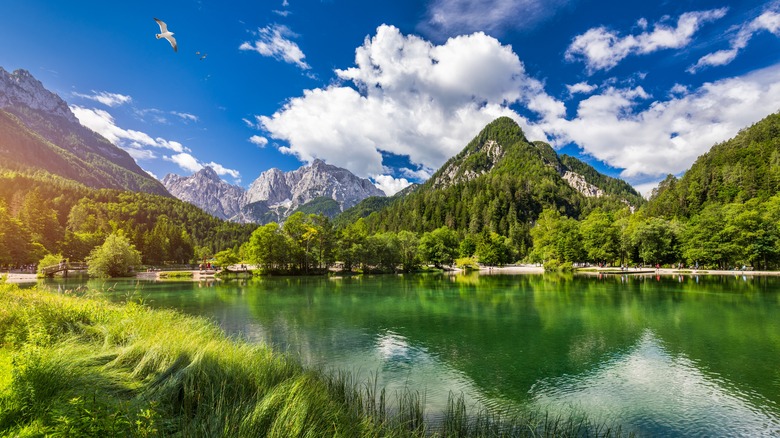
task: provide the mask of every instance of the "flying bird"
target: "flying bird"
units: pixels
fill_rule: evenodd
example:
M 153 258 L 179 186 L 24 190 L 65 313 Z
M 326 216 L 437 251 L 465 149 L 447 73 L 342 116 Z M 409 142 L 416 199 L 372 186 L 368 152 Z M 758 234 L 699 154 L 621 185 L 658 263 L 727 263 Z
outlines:
M 176 53 L 177 51 L 177 44 L 175 38 L 173 37 L 174 33 L 169 31 L 168 31 L 166 23 L 157 18 L 153 18 L 158 24 L 160 28 L 161 34 L 156 34 L 156 38 L 159 39 L 164 38 L 168 40 Z
M 201 57 L 201 52 L 197 51 L 195 53 L 198 57 L 199 55 L 199 60 L 204 60 L 207 56 L 207 54 L 205 52 Z

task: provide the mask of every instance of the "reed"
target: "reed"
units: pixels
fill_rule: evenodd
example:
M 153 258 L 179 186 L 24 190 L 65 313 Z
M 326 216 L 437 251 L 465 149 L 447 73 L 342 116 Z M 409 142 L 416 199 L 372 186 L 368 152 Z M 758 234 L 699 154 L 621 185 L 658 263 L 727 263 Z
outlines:
M 111 304 L 90 292 L 58 294 L 36 289 L 20 289 L 12 285 L 0 285 L 0 436 L 93 436 L 316 437 L 535 436 L 614 436 L 618 433 L 578 420 L 550 419 L 532 415 L 504 419 L 485 412 L 468 412 L 462 398 L 452 396 L 447 411 L 434 416 L 424 412 L 424 396 L 408 389 L 390 398 L 374 379 L 357 382 L 350 373 L 329 373 L 308 369 L 292 358 L 262 346 L 229 339 L 212 322 L 171 311 L 150 309 L 132 300 L 123 305 Z

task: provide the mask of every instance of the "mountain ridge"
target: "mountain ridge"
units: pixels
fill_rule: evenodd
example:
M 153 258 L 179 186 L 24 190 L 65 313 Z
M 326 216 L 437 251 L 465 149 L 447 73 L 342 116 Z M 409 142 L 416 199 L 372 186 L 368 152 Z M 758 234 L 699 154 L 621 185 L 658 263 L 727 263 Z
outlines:
M 263 172 L 252 182 L 247 190 L 221 181 L 213 170 L 207 167 L 189 177 L 168 174 L 163 180 L 163 184 L 177 198 L 190 202 L 219 217 L 238 222 L 252 222 L 256 223 L 281 222 L 294 212 L 301 208 L 306 211 L 323 213 L 330 217 L 334 216 L 335 209 L 333 203 L 324 202 L 324 197 L 332 200 L 338 205 L 338 212 L 344 211 L 369 196 L 386 196 L 383 192 L 366 179 L 357 177 L 346 169 L 330 165 L 316 158 L 312 163 L 286 173 L 275 167 Z M 222 202 L 216 198 L 222 193 L 227 194 L 227 199 Z M 209 177 L 204 177 L 203 172 L 208 172 Z M 311 203 L 319 198 L 319 202 Z
M 77 181 L 95 188 L 109 188 L 130 190 L 170 196 L 162 184 L 140 168 L 130 155 L 98 134 L 81 125 L 65 101 L 56 94 L 48 90 L 27 71 L 22 69 L 9 73 L 0 66 L 0 156 L 3 167 L 12 170 L 32 171 L 41 170 Z

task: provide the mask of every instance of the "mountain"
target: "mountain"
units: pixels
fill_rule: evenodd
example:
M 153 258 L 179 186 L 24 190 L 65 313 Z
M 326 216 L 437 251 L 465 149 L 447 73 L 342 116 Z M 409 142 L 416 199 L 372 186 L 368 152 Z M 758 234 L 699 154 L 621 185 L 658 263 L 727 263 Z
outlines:
M 579 217 L 595 208 L 618 209 L 626 206 L 637 207 L 645 201 L 628 183 L 601 174 L 589 165 L 572 157 L 560 156 L 545 142 L 529 142 L 519 126 L 511 118 L 501 117 L 490 123 L 457 155 L 448 161 L 426 182 L 410 194 L 396 200 L 366 219 L 372 230 L 398 230 L 429 231 L 444 225 L 462 232 L 477 233 L 487 230 L 518 239 L 525 234 L 544 208 L 554 208 L 571 217 Z
M 756 198 L 764 200 L 780 192 L 780 112 L 770 115 L 753 125 L 740 131 L 734 138 L 714 146 L 696 160 L 688 171 L 679 179 L 670 175 L 655 189 L 645 209 L 649 216 L 674 217 L 689 217 L 699 213 L 706 207 L 713 204 L 743 203 Z
M 131 156 L 98 134 L 81 125 L 64 100 L 47 89 L 27 71 L 19 69 L 10 74 L 0 66 L 0 166 L 5 169 L 25 171 L 43 171 L 77 181 L 94 188 L 111 188 L 145 192 L 169 196 L 163 185 L 139 167 Z
M 243 188 L 229 184 L 221 180 L 213 168 L 206 166 L 188 178 L 170 173 L 164 177 L 162 182 L 166 189 L 175 197 L 183 201 L 188 202 L 221 219 L 229 219 L 240 214 L 245 193 Z
M 168 175 L 162 180 L 165 187 L 176 197 L 196 205 L 216 216 L 239 222 L 267 223 L 272 221 L 281 222 L 294 212 L 321 213 L 331 217 L 353 206 L 369 196 L 385 196 L 383 192 L 367 179 L 357 177 L 348 170 L 324 163 L 322 160 L 316 159 L 310 164 L 289 172 L 284 172 L 276 168 L 265 171 L 254 181 L 246 191 L 239 187 L 230 185 L 220 180 L 214 171 L 208 167 L 189 177 Z

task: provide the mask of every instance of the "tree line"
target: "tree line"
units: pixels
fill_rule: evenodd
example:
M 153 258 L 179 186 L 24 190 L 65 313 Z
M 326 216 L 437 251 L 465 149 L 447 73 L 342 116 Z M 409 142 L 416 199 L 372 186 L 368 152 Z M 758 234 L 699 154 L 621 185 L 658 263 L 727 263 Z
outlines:
M 59 254 L 70 260 L 83 260 L 110 235 L 120 231 L 142 255 L 142 263 L 147 265 L 180 264 L 210 256 L 219 251 L 246 241 L 257 226 L 252 224 L 238 224 L 220 220 L 187 203 L 170 197 L 106 189 L 92 189 L 72 181 L 42 172 L 35 174 L 7 171 L 0 173 L 0 266 L 35 264 L 47 254 Z

